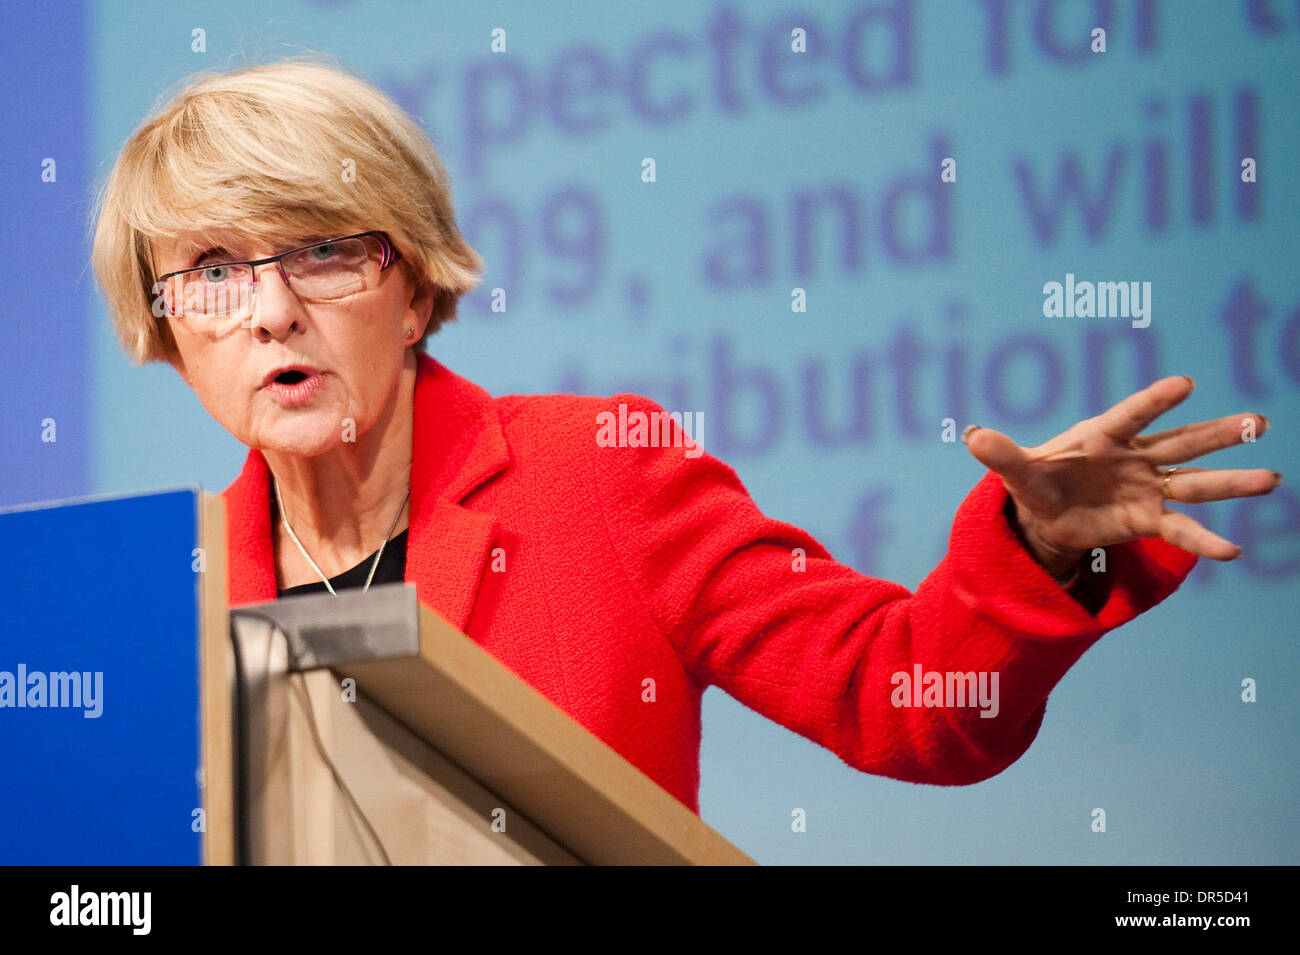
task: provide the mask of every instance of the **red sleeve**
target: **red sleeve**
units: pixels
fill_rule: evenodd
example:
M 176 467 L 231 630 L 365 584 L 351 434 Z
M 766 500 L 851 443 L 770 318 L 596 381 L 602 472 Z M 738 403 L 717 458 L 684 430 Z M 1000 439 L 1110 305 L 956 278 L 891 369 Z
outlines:
M 965 785 L 993 776 L 1019 758 L 1038 733 L 1049 692 L 1073 663 L 1102 635 L 1166 598 L 1190 572 L 1196 557 L 1157 538 L 1107 547 L 1104 580 L 1094 580 L 1095 617 L 1065 592 L 1020 544 L 1002 511 L 1008 497 L 999 476 L 989 471 L 957 509 L 946 556 L 913 593 L 892 582 L 870 578 L 838 563 L 806 531 L 761 514 L 730 466 L 704 453 L 692 459 L 683 448 L 597 448 L 595 481 L 616 557 L 630 586 L 675 649 L 685 669 L 704 685 L 716 685 L 747 706 L 838 754 L 846 763 L 867 772 L 918 782 Z M 914 674 L 918 663 L 923 671 L 998 674 L 998 713 L 990 719 L 977 707 L 895 706 L 901 692 L 895 673 Z M 628 403 L 629 412 L 661 410 L 646 398 L 621 394 L 607 401 Z

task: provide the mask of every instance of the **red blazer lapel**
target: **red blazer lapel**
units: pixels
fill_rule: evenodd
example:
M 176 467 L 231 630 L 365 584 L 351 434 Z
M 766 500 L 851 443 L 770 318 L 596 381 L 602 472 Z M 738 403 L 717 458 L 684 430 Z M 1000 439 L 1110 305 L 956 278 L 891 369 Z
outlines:
M 261 452 L 251 448 L 240 475 L 223 493 L 226 503 L 228 579 L 228 602 L 231 607 L 267 601 L 277 598 L 270 516 L 270 471 Z
M 510 456 L 494 400 L 486 391 L 427 356 L 421 354 L 415 396 L 411 485 L 411 520 L 405 580 L 416 585 L 419 598 L 459 630 L 465 632 L 496 533 L 496 521 L 491 514 L 461 506 L 472 493 L 507 467 Z
M 414 404 L 410 513 L 405 580 L 416 585 L 419 598 L 461 631 L 466 628 L 496 534 L 496 522 L 493 515 L 469 509 L 462 504 L 476 490 L 509 465 L 509 452 L 493 399 L 485 390 L 457 375 L 427 355 L 419 355 Z M 270 471 L 260 451 L 250 450 L 241 474 L 226 490 L 229 575 L 228 595 L 231 606 L 274 600 L 276 591 L 270 515 Z

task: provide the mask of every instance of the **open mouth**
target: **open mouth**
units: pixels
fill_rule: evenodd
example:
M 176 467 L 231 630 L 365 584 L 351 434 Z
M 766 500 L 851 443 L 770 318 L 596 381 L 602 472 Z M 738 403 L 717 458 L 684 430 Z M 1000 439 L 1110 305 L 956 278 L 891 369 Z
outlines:
M 305 365 L 296 367 L 287 367 L 272 376 L 270 372 L 262 387 L 278 401 L 286 406 L 299 405 L 310 401 L 323 385 L 325 373 L 311 366 Z

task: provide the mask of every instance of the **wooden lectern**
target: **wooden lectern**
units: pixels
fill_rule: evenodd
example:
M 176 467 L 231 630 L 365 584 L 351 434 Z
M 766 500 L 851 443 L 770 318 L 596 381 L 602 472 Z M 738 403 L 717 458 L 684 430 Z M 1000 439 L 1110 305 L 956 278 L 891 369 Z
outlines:
M 201 589 L 202 798 L 206 821 L 202 857 L 210 864 L 753 864 L 749 858 L 638 769 L 415 598 L 415 587 L 403 584 L 292 598 L 231 610 L 226 605 L 224 501 L 217 495 L 203 495 L 202 537 L 207 557 Z

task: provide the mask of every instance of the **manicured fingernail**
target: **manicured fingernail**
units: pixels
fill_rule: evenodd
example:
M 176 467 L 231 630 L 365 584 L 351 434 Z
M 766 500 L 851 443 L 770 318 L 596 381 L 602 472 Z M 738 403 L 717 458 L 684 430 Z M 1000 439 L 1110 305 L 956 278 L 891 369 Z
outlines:
M 962 431 L 962 437 L 963 443 L 968 443 L 968 438 L 971 433 L 982 426 L 975 424 L 970 424 Z
M 1243 549 L 1239 546 L 1237 546 L 1236 551 L 1231 559 L 1234 560 L 1240 557 L 1243 553 Z
M 1267 416 L 1262 414 L 1258 414 L 1266 429 L 1271 427 L 1269 420 Z
M 1283 475 L 1281 473 L 1274 471 L 1273 474 L 1278 485 L 1282 483 L 1283 479 Z
M 1187 375 L 1182 376 L 1187 379 L 1193 388 L 1195 388 L 1196 384 L 1194 380 L 1191 376 Z

